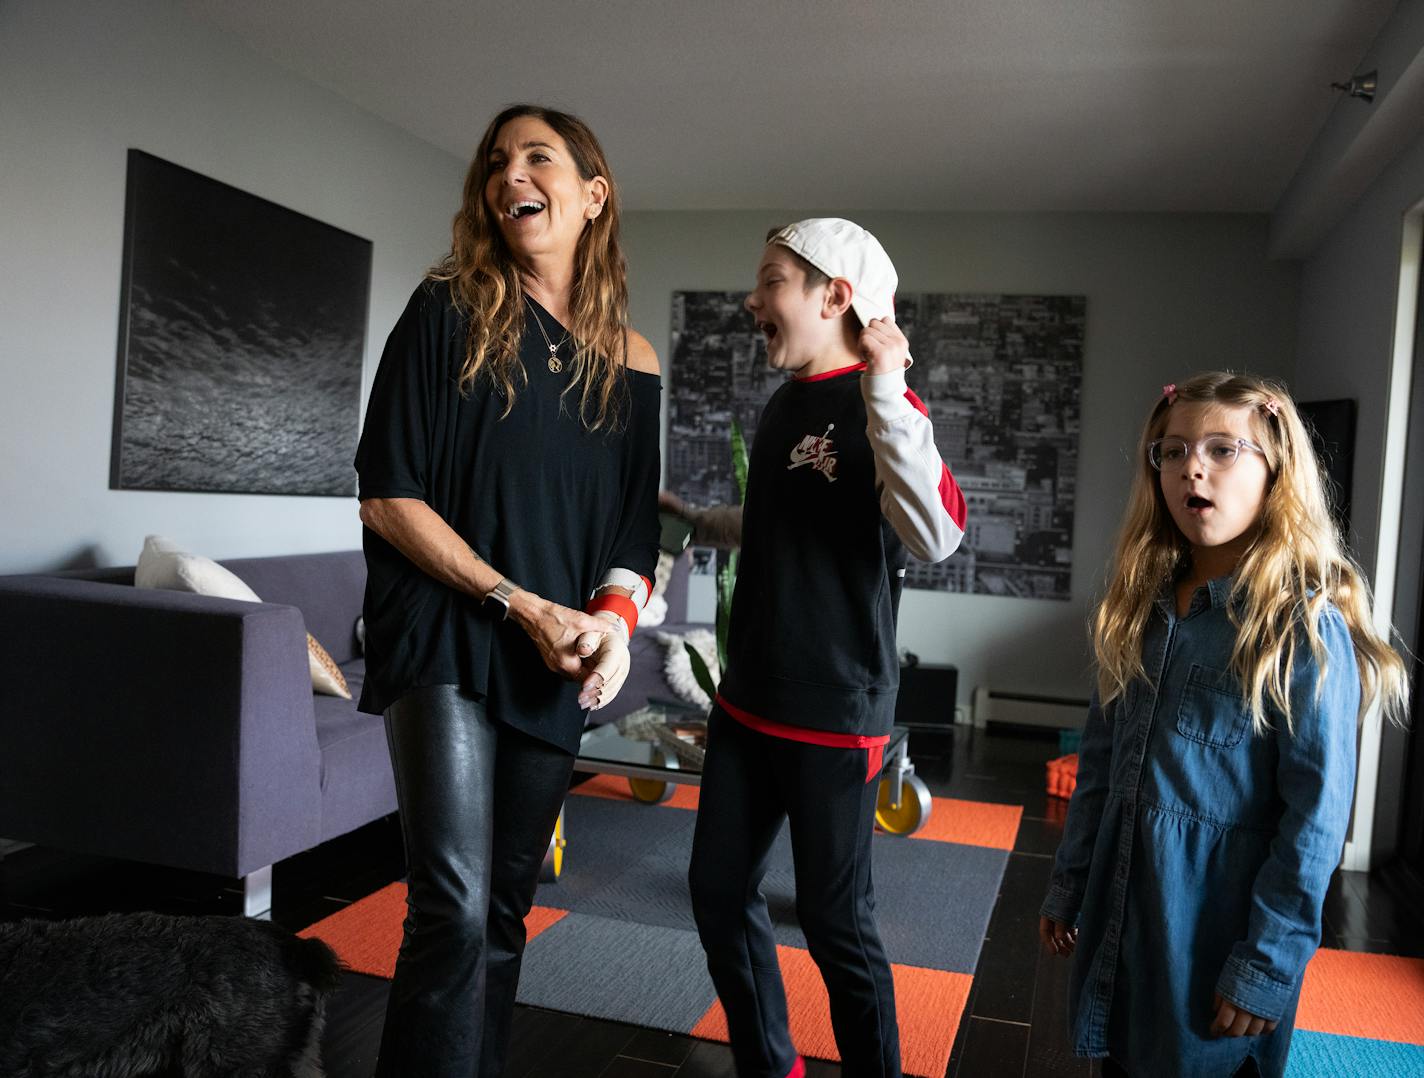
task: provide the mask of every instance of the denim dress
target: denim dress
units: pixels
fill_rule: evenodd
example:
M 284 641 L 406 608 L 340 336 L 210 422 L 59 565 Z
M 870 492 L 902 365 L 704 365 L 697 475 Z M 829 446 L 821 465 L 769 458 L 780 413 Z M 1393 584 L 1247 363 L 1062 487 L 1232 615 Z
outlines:
M 1042 915 L 1080 929 L 1070 978 L 1069 1019 L 1073 1050 L 1084 1057 L 1110 1056 L 1133 1075 L 1227 1078 L 1252 1056 L 1264 1077 L 1284 1075 L 1303 970 L 1319 943 L 1323 898 L 1341 854 L 1352 806 L 1360 677 L 1347 626 L 1333 605 L 1321 615 L 1318 629 L 1327 652 L 1324 680 L 1301 628 L 1289 688 L 1295 731 L 1267 705 L 1272 731 L 1255 736 L 1244 694 L 1229 665 L 1235 630 L 1227 615 L 1231 578 L 1219 578 L 1198 589 L 1185 616 L 1177 617 L 1170 595 L 1158 599 L 1142 644 L 1146 675 L 1105 708 L 1092 701 L 1080 747 L 1078 777 Z M 1214 992 L 1250 1013 L 1280 1023 L 1274 1032 L 1254 1037 L 1210 1037 Z

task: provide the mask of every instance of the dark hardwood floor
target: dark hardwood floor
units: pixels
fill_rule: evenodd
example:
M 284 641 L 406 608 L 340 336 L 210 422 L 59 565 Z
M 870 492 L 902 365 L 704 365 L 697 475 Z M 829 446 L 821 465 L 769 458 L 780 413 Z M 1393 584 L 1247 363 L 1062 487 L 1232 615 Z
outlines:
M 937 795 L 1023 805 L 1026 811 L 1008 864 L 945 1078 L 1089 1078 L 1095 1069 L 1068 1050 L 1065 1012 L 1068 963 L 1042 955 L 1036 944 L 1037 910 L 1047 883 L 1066 805 L 1045 794 L 1043 764 L 1059 753 L 1056 738 L 1037 732 L 959 728 L 948 734 L 915 733 L 910 751 L 918 772 Z M 177 913 L 237 913 L 241 899 L 231 880 L 32 847 L 0 860 L 0 920 L 153 909 Z M 511 1078 L 733 1078 L 732 1060 L 726 1046 L 623 1024 L 520 1006 L 515 1015 L 508 1071 Z M 273 920 L 294 930 L 302 927 L 402 876 L 400 837 L 395 818 L 388 818 L 275 866 Z M 1424 886 L 1407 868 L 1393 867 L 1371 874 L 1337 872 L 1326 902 L 1324 946 L 1424 957 L 1424 926 L 1418 918 Z M 329 1003 L 324 1055 L 330 1078 L 367 1078 L 373 1071 L 386 999 L 387 981 L 349 973 Z M 814 1078 L 841 1074 L 836 1065 L 811 1061 L 807 1073 Z

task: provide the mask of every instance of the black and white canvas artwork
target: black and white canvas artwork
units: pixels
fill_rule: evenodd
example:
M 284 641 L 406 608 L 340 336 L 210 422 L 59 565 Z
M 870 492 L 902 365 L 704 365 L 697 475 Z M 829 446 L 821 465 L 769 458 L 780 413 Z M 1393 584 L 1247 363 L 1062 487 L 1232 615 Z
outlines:
M 138 150 L 129 153 L 111 488 L 126 489 L 346 496 L 355 494 L 353 460 L 358 436 L 361 371 L 367 323 L 372 244 L 359 237 Z
M 964 492 L 969 509 L 966 539 L 954 556 L 934 566 L 910 562 L 907 586 L 943 591 L 1068 600 L 1071 593 L 1072 533 L 1076 486 L 1082 359 L 1086 304 L 1083 296 L 901 294 L 896 297 L 896 320 L 908 337 L 915 363 L 908 373 L 909 385 L 928 406 L 938 447 Z M 668 462 L 669 487 L 691 502 L 708 505 L 733 498 L 728 431 L 735 415 L 751 440 L 765 402 L 784 377 L 766 366 L 764 342 L 742 306 L 745 292 L 674 292 Z

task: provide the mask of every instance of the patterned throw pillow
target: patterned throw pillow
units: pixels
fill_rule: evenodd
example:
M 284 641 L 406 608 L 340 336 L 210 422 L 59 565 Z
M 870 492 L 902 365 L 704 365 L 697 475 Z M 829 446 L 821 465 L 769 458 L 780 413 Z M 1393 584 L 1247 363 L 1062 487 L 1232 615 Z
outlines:
M 327 652 L 309 632 L 306 635 L 310 670 L 314 691 L 351 700 L 351 693 L 343 674 L 337 665 Z

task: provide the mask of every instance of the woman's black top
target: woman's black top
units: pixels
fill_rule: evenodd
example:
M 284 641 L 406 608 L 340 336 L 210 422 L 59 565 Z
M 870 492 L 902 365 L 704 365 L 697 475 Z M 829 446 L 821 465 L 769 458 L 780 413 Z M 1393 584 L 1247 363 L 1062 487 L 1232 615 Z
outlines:
M 658 517 L 660 378 L 628 368 L 618 424 L 590 432 L 580 419 L 577 389 L 560 399 L 570 380 L 572 341 L 562 347 L 563 373 L 550 372 L 547 346 L 528 313 L 520 351 L 528 385 L 517 384 L 513 409 L 501 419 L 507 401 L 484 375 L 462 396 L 457 380 L 465 358 L 468 320 L 454 308 L 446 283 L 427 280 L 416 290 L 388 339 L 373 385 L 356 459 L 360 498 L 416 498 L 429 504 L 482 559 L 523 587 L 556 603 L 581 610 L 610 568 L 624 567 L 651 579 L 657 555 Z M 375 532 L 364 529 L 368 575 L 364 607 L 366 672 L 359 708 L 379 714 L 412 688 L 449 683 L 486 702 L 490 716 L 564 749 L 576 752 L 584 715 L 577 702 L 578 686 L 549 671 L 528 635 L 495 604 L 485 604 L 428 576 Z M 564 336 L 565 329 L 540 307 L 537 313 L 553 342 Z

